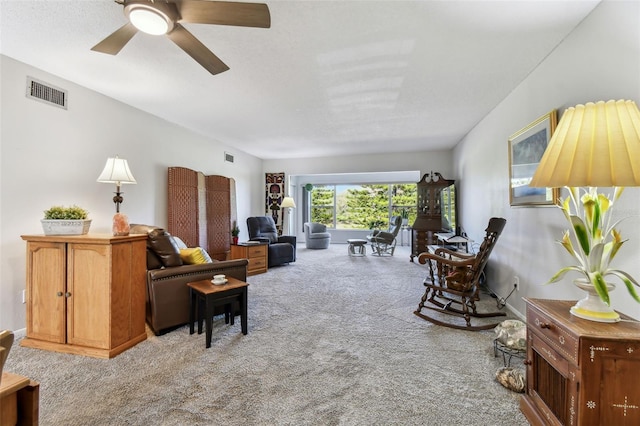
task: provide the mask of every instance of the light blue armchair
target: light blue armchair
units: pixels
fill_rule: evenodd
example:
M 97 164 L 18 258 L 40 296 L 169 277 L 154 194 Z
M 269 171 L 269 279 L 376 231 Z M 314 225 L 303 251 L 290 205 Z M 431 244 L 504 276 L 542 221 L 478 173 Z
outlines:
M 306 246 L 307 249 L 328 249 L 331 239 L 331 234 L 327 230 L 326 225 L 318 223 L 312 222 L 305 222 L 304 227 Z

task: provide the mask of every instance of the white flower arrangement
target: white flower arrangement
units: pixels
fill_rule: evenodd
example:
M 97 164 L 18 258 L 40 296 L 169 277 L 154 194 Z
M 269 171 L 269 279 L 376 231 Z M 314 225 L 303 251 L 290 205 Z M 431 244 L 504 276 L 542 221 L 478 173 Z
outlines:
M 621 220 L 611 224 L 611 214 L 615 203 L 623 192 L 624 187 L 615 187 L 613 199 L 599 192 L 594 186 L 584 190 L 584 194 L 580 197 L 580 189 L 575 187 L 568 187 L 569 195 L 562 202 L 560 207 L 571 226 L 570 230 L 566 230 L 560 243 L 578 262 L 578 265 L 564 267 L 549 280 L 550 283 L 559 281 L 568 271 L 575 271 L 581 273 L 594 287 L 601 300 L 610 306 L 609 292 L 605 280 L 606 276 L 614 276 L 624 283 L 630 295 L 640 304 L 640 298 L 634 287 L 640 287 L 639 283 L 629 274 L 621 270 L 611 268 L 610 264 L 626 240 L 623 241 L 621 235 L 616 228 Z

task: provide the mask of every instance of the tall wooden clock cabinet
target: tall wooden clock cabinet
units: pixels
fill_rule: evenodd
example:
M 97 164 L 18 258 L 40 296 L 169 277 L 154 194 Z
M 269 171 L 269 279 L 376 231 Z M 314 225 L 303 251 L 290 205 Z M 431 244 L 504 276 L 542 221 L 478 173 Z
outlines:
M 410 259 L 411 261 L 421 253 L 427 251 L 427 246 L 437 244 L 437 238 L 434 233 L 445 231 L 443 224 L 443 216 L 445 212 L 445 207 L 442 201 L 443 192 L 454 188 L 454 180 L 450 180 L 444 179 L 440 173 L 435 172 L 425 174 L 417 184 L 417 216 L 415 221 L 412 226 L 411 239 L 411 252 Z M 455 197 L 455 191 L 452 191 L 452 196 Z

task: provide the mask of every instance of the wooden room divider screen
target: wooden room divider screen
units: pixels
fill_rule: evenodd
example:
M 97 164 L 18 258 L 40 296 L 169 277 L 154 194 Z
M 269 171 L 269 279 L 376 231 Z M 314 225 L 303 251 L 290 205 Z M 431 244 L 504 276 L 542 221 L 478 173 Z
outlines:
M 201 172 L 181 167 L 168 167 L 168 232 L 179 237 L 190 247 L 200 246 L 206 250 L 212 258 L 219 260 L 226 260 L 230 251 L 231 239 L 231 225 L 236 218 L 235 210 L 235 188 L 235 182 L 231 179 L 223 176 L 213 175 L 206 176 Z

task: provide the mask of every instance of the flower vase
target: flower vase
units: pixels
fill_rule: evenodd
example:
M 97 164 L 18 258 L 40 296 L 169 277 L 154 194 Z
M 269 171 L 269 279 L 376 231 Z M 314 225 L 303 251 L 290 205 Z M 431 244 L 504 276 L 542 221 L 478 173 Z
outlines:
M 599 322 L 605 322 L 612 323 L 620 321 L 620 315 L 616 312 L 600 298 L 593 284 L 589 281 L 585 279 L 578 279 L 574 281 L 575 285 L 587 293 L 586 297 L 578 301 L 570 310 L 571 314 L 583 319 Z M 607 288 L 609 292 L 615 289 L 615 285 L 607 283 Z
M 232 239 L 234 245 L 237 245 L 239 240 L 239 237 L 235 236 L 233 236 Z

